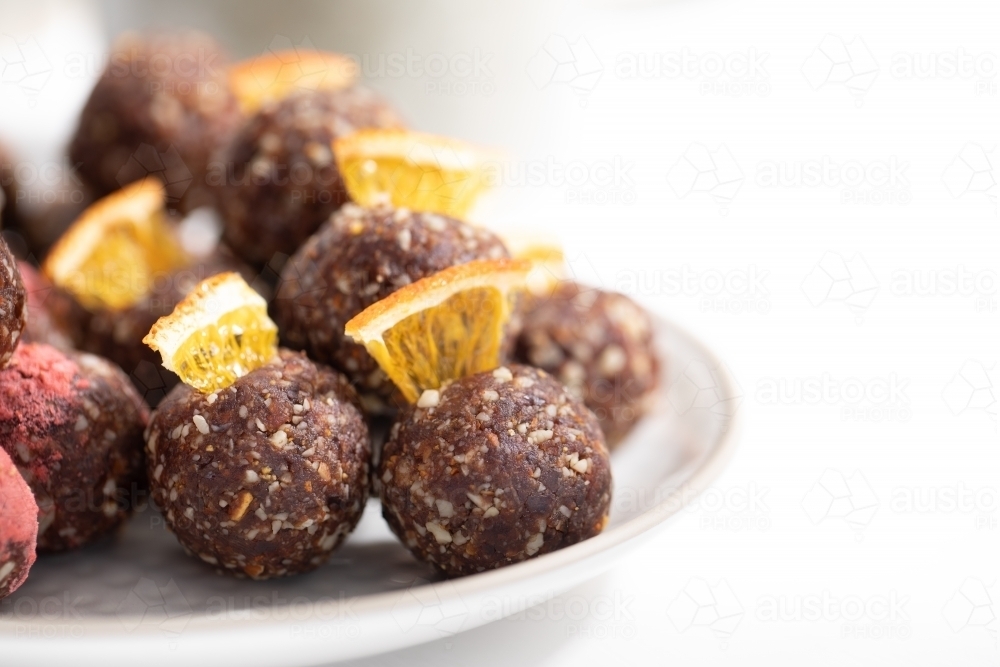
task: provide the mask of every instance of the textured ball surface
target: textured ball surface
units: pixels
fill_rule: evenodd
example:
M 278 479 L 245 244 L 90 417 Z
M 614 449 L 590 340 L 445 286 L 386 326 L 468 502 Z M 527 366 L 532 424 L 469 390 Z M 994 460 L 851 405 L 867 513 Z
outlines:
M 538 367 L 554 375 L 598 416 L 610 446 L 619 443 L 648 409 L 660 375 L 660 363 L 654 347 L 652 322 L 646 312 L 626 296 L 572 283 L 563 283 L 547 298 L 529 300 L 524 311 L 523 327 L 515 349 L 515 357 L 518 361 Z
M 147 409 L 122 372 L 110 362 L 89 354 L 61 352 L 44 344 L 20 345 L 9 366 L 0 372 L 0 446 L 10 455 L 34 493 L 39 509 L 38 550 L 60 551 L 83 546 L 118 527 L 132 511 L 143 481 L 142 460 L 142 434 L 148 419 Z
M 0 237 L 0 368 L 5 367 L 10 361 L 19 342 L 27 322 L 28 305 L 26 291 L 15 259 L 5 241 Z
M 465 575 L 509 565 L 568 546 L 598 534 L 607 522 L 611 498 L 611 468 L 603 436 L 595 416 L 550 375 L 528 366 L 513 365 L 459 379 L 438 391 L 425 392 L 416 406 L 402 412 L 392 428 L 374 479 L 389 526 L 415 556 L 450 576 Z
M 344 329 L 347 322 L 366 308 L 404 286 L 452 266 L 479 259 L 497 259 L 509 256 L 505 246 L 493 233 L 444 216 L 380 206 L 369 210 L 349 203 L 336 213 L 285 265 L 276 291 L 275 314 L 285 345 L 306 351 L 311 358 L 333 365 L 346 374 L 365 396 L 367 405 L 392 397 L 396 389 L 364 348 L 345 336 Z
M 195 31 L 125 32 L 112 46 L 109 63 L 94 88 L 81 114 L 79 125 L 70 147 L 70 158 L 85 181 L 101 196 L 152 173 L 164 183 L 169 203 L 184 210 L 210 203 L 204 175 L 211 156 L 238 127 L 242 117 L 226 76 L 227 58 L 221 46 L 211 36 Z
M 0 527 L 0 600 L 16 590 L 26 580 L 30 568 L 35 561 L 38 526 L 38 508 L 30 489 L 21 476 L 16 467 L 4 449 L 0 448 Z
M 288 256 L 295 252 L 318 227 L 349 198 L 332 151 L 332 141 L 361 128 L 401 126 L 401 121 L 384 100 L 365 88 L 355 87 L 344 90 L 299 92 L 263 108 L 250 119 L 228 146 L 222 161 L 211 170 L 208 181 L 216 186 L 218 206 L 225 222 L 224 239 L 246 261 L 259 265 L 270 262 L 278 255 Z
M 167 524 L 187 550 L 222 571 L 259 580 L 309 571 L 321 565 L 354 528 L 363 513 L 369 488 L 370 438 L 354 392 L 343 376 L 298 354 L 283 349 L 275 361 L 247 374 L 225 389 L 207 396 L 181 383 L 168 395 L 152 415 L 145 444 L 152 497 L 163 513 Z

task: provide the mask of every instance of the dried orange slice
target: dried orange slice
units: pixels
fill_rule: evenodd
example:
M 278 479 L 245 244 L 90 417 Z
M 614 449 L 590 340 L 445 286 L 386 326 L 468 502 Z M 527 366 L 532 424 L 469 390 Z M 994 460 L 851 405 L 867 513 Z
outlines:
M 277 327 L 267 314 L 267 302 L 246 283 L 239 274 L 231 272 L 216 275 L 201 282 L 174 310 L 173 314 L 160 318 L 142 341 L 162 356 L 163 366 L 177 374 L 184 383 L 206 394 L 226 388 L 240 377 L 270 361 L 277 352 Z
M 424 390 L 438 389 L 444 382 L 498 367 L 505 325 L 511 314 L 516 293 L 523 289 L 532 265 L 528 260 L 478 260 L 450 268 L 406 286 L 368 308 L 347 323 L 345 333 L 366 348 L 409 401 L 417 402 Z
M 244 112 L 249 115 L 268 103 L 279 100 L 298 90 L 339 90 L 351 86 L 355 81 L 357 68 L 355 63 L 344 55 L 316 50 L 293 50 L 272 51 L 234 65 L 229 70 L 230 87 Z
M 350 196 L 362 206 L 373 206 L 387 194 L 395 206 L 418 211 L 437 213 L 463 219 L 488 185 L 484 170 L 485 152 L 458 140 L 400 129 L 365 129 L 334 140 L 333 151 Z
M 530 261 L 533 266 L 527 280 L 527 288 L 530 293 L 540 297 L 550 295 L 559 283 L 567 278 L 565 255 L 563 249 L 555 240 L 535 234 L 506 234 L 504 238 L 505 244 L 513 257 Z
M 120 310 L 135 304 L 152 290 L 154 279 L 188 264 L 189 259 L 167 221 L 164 186 L 154 178 L 147 178 L 132 184 L 101 199 L 86 209 L 54 246 L 43 265 L 43 272 L 53 282 L 73 294 L 86 308 Z

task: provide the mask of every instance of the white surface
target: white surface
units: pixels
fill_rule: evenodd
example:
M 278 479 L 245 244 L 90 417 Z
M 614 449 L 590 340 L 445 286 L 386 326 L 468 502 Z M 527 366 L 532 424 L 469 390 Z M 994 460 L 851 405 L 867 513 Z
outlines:
M 262 49 L 275 34 L 365 53 L 492 53 L 488 76 L 495 94 L 443 94 L 426 75 L 372 80 L 404 109 L 414 125 L 508 148 L 517 162 L 619 164 L 630 181 L 569 187 L 550 175 L 537 185 L 512 186 L 480 214 L 499 225 L 543 228 L 563 236 L 583 275 L 622 288 L 631 271 L 695 271 L 702 286 L 636 297 L 702 336 L 729 362 L 745 393 L 743 444 L 725 476 L 665 532 L 603 577 L 563 598 L 575 611 L 553 604 L 536 613 L 364 663 L 370 665 L 647 664 L 996 665 L 998 654 L 998 443 L 996 413 L 998 223 L 995 181 L 1000 137 L 998 77 L 925 69 L 932 58 L 964 52 L 997 64 L 1000 7 L 996 2 L 778 1 L 593 2 L 582 3 L 430 3 L 410 9 L 389 3 L 252 6 L 233 13 L 174 5 L 170 19 L 214 26 L 245 54 Z M 710 62 L 688 74 L 628 79 L 615 74 L 621 53 L 766 54 L 764 72 L 743 96 L 713 93 Z M 824 162 L 876 167 L 869 184 L 765 185 L 772 165 Z M 724 181 L 741 183 L 730 203 L 720 203 L 672 170 L 697 143 L 713 151 Z M 835 397 L 768 399 L 768 387 L 826 377 L 847 391 L 896 383 L 896 397 L 854 403 Z M 576 82 L 583 92 L 546 75 L 544 45 L 558 53 L 560 38 L 591 48 L 580 52 L 581 71 L 602 73 Z M 855 91 L 824 75 L 819 45 L 831 53 L 860 37 L 865 47 L 854 51 Z M 838 257 L 850 264 L 859 310 L 827 294 L 817 263 L 838 270 Z M 907 288 L 960 269 L 971 274 L 976 289 Z M 823 502 L 822 485 L 837 487 L 841 476 L 859 482 L 845 491 L 861 511 L 845 518 L 844 502 Z M 117 8 L 103 16 L 115 31 L 150 10 Z M 906 182 L 881 183 L 878 166 L 895 158 Z M 633 203 L 578 204 L 583 196 L 635 198 Z M 731 279 L 731 289 L 714 294 L 712 271 Z M 873 192 L 892 203 L 844 203 Z M 917 60 L 922 73 L 910 77 L 894 66 Z M 702 613 L 692 613 L 690 599 L 700 598 L 707 587 Z M 741 276 L 753 271 L 757 287 L 742 287 Z M 5 85 L 4 109 L 18 102 Z M 717 614 L 730 620 L 712 628 Z M 858 601 L 868 610 L 856 619 Z

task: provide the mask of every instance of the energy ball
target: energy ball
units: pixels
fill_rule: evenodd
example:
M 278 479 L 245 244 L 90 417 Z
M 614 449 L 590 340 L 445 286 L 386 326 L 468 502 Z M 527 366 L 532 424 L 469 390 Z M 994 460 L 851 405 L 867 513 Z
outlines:
M 166 185 L 168 203 L 185 211 L 210 201 L 204 186 L 205 172 L 210 156 L 235 131 L 242 119 L 237 102 L 228 85 L 226 56 L 221 46 L 210 36 L 194 31 L 175 32 L 150 31 L 125 33 L 116 40 L 107 66 L 92 92 L 82 112 L 78 128 L 70 146 L 70 160 L 78 166 L 80 175 L 100 197 L 153 173 Z
M 141 342 L 159 318 L 170 314 L 178 303 L 201 281 L 219 273 L 235 271 L 252 281 L 252 270 L 225 248 L 220 246 L 211 255 L 177 271 L 161 276 L 153 282 L 152 290 L 137 303 L 122 310 L 98 310 L 87 313 L 80 328 L 80 349 L 108 358 L 128 374 L 139 392 L 150 406 L 154 407 L 179 381 L 176 375 L 162 368 L 160 355 Z
M 23 343 L 44 343 L 65 352 L 76 348 L 81 334 L 81 325 L 86 315 L 83 309 L 70 294 L 52 284 L 33 267 L 25 262 L 18 262 L 18 267 L 26 290 L 28 315 L 27 322 L 22 338 Z
M 543 369 L 556 377 L 597 415 L 610 447 L 618 444 L 648 409 L 658 382 L 660 363 L 654 348 L 652 323 L 645 310 L 623 295 L 567 282 L 558 285 L 548 297 L 530 299 L 524 311 L 523 327 L 515 348 L 515 357 L 518 361 Z
M 346 323 L 366 308 L 404 286 L 455 265 L 479 259 L 497 259 L 509 256 L 501 240 L 489 231 L 437 214 L 413 212 L 384 205 L 367 209 L 349 203 L 335 214 L 286 264 L 276 289 L 274 312 L 285 346 L 306 351 L 311 358 L 332 365 L 346 374 L 359 389 L 369 408 L 378 411 L 377 403 L 389 400 L 395 393 L 395 387 L 362 346 L 355 343 L 343 334 Z
M 111 363 L 90 354 L 64 353 L 42 343 L 20 345 L 9 367 L 0 372 L 0 445 L 14 460 L 34 494 L 39 510 L 38 547 L 40 551 L 62 551 L 82 546 L 110 532 L 124 521 L 132 509 L 134 495 L 142 479 L 142 436 L 149 413 L 124 374 Z
M 459 379 L 438 390 L 425 391 L 418 403 L 400 414 L 385 445 L 375 479 L 385 518 L 394 532 L 418 559 L 429 563 L 447 576 L 465 575 L 509 565 L 577 543 L 600 533 L 608 520 L 612 481 L 609 457 L 598 421 L 590 411 L 548 373 L 523 365 L 511 365 Z
M 36 558 L 36 547 L 38 528 L 38 507 L 30 490 L 5 450 L 0 447 L 0 522 L 0 600 L 9 595 L 19 587 L 27 577 L 29 570 Z
M 146 440 L 151 495 L 165 516 L 166 523 L 187 551 L 225 572 L 257 580 L 311 571 L 322 564 L 355 527 L 364 509 L 369 487 L 370 443 L 368 429 L 356 401 L 356 394 L 343 376 L 294 352 L 282 350 L 273 362 L 250 372 L 222 391 L 207 395 L 183 384 L 177 386 L 153 413 Z
M 0 237 L 0 368 L 7 366 L 13 355 L 27 322 L 27 297 L 25 288 L 18 270 L 16 260 L 4 240 Z
M 336 91 L 325 90 L 296 92 L 275 103 L 266 105 L 240 130 L 226 150 L 223 163 L 212 167 L 208 182 L 218 186 L 217 203 L 225 223 L 224 240 L 245 260 L 256 265 L 266 264 L 277 254 L 290 255 L 349 198 L 332 152 L 332 140 L 363 128 L 401 126 L 400 118 L 380 97 L 365 88 L 354 87 Z

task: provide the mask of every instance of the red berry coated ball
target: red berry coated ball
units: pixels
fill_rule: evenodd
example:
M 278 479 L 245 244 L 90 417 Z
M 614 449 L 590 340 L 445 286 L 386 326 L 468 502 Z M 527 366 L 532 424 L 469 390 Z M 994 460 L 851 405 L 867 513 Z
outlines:
M 38 527 L 38 508 L 30 489 L 21 476 L 16 467 L 4 449 L 0 448 L 0 581 L 0 600 L 16 590 L 28 576 L 28 572 L 36 557 L 36 546 Z
M 61 551 L 86 545 L 120 525 L 130 513 L 142 479 L 142 436 L 149 413 L 127 378 L 114 364 L 90 354 L 64 353 L 44 344 L 22 344 L 17 350 L 9 366 L 0 372 L 0 445 L 15 462 L 33 492 L 39 508 L 38 548 L 42 551 Z

